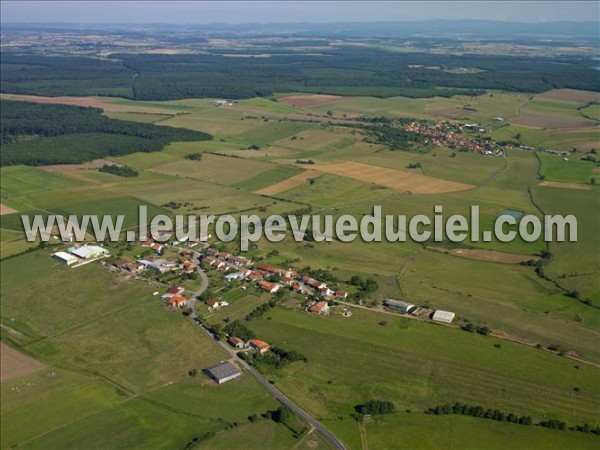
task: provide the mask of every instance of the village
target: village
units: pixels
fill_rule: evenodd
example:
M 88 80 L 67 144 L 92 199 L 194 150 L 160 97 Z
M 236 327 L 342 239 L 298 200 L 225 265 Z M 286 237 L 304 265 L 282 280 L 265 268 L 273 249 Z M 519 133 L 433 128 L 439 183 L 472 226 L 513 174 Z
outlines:
M 327 316 L 335 310 L 345 318 L 353 317 L 351 308 L 370 308 L 350 298 L 347 288 L 333 287 L 324 282 L 290 268 L 282 268 L 209 246 L 206 235 L 202 241 L 178 241 L 167 243 L 147 239 L 138 241 L 133 249 L 139 258 L 112 258 L 108 261 L 102 261 L 102 265 L 125 276 L 156 282 L 160 280 L 166 289 L 161 295 L 160 291 L 153 292 L 170 311 L 181 311 L 192 318 L 196 325 L 203 326 L 204 322 L 197 315 L 205 318 L 222 309 L 230 306 L 228 302 L 218 296 L 216 290 L 205 293 L 206 285 L 193 292 L 192 288 L 201 274 L 206 277 L 206 272 L 210 273 L 214 283 L 219 282 L 227 286 L 234 281 L 243 290 L 254 289 L 270 294 L 272 298 L 282 298 L 283 294 L 290 293 L 303 301 L 303 312 L 318 316 Z M 384 298 L 376 308 L 387 313 L 400 314 L 412 319 L 432 321 L 443 324 L 451 324 L 455 316 L 452 311 L 432 310 L 396 299 Z M 55 260 L 72 269 L 91 262 L 110 258 L 109 249 L 98 245 L 74 244 L 65 250 L 51 254 Z M 254 352 L 263 355 L 272 349 L 269 343 L 259 339 L 244 340 L 233 334 L 227 334 L 226 339 L 234 352 Z M 232 363 L 222 362 L 218 365 L 205 369 L 206 373 L 219 384 L 237 378 L 241 373 Z M 172 283 L 173 279 L 195 281 L 186 287 L 179 283 Z M 203 316 L 200 304 L 205 307 Z
M 483 137 L 479 134 L 487 131 L 477 123 L 465 124 L 460 124 L 446 121 L 428 122 L 413 121 L 405 125 L 405 131 L 415 133 L 426 136 L 425 144 L 431 144 L 461 151 L 467 151 L 483 154 L 481 155 L 496 157 L 503 156 L 503 152 L 499 145 L 493 141 L 488 137 Z M 478 133 L 476 134 L 464 134 L 463 131 Z M 499 121 L 503 118 L 497 118 Z

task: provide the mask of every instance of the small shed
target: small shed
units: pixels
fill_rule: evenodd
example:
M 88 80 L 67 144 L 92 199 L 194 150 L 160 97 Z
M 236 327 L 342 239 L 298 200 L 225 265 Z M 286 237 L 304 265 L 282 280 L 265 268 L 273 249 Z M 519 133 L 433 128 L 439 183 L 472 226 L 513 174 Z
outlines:
M 438 322 L 450 324 L 454 320 L 455 314 L 456 313 L 448 311 L 440 310 L 436 310 L 432 316 L 432 320 Z

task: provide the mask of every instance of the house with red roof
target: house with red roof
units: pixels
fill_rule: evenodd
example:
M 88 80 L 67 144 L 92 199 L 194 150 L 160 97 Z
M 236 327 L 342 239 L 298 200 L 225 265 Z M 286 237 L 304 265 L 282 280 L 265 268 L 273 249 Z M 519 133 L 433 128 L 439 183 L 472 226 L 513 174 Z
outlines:
M 261 353 L 262 354 L 266 353 L 270 348 L 269 344 L 263 341 L 257 339 L 249 340 L 249 344 L 252 349 L 257 351 Z
M 319 315 L 328 314 L 329 312 L 329 308 L 328 303 L 324 301 L 320 301 L 313 304 L 308 308 L 308 311 L 315 314 L 321 314 Z
M 167 305 L 174 307 L 180 308 L 186 306 L 187 302 L 187 300 L 184 296 L 178 295 L 176 295 L 172 297 L 167 301 Z
M 258 282 L 258 286 L 262 289 L 270 293 L 274 293 L 278 291 L 281 286 L 278 284 L 262 280 Z
M 228 340 L 228 341 L 233 347 L 238 349 L 242 349 L 246 347 L 246 343 L 241 339 L 235 336 L 230 336 Z

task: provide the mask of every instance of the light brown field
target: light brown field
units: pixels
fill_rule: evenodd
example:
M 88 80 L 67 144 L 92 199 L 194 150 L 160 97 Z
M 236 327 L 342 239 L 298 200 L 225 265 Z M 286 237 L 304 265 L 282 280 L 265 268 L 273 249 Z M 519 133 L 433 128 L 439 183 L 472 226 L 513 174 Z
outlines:
M 344 97 L 332 95 L 312 94 L 308 94 L 306 95 L 290 96 L 279 98 L 279 102 L 288 106 L 299 107 L 303 107 L 327 104 L 344 99 Z
M 543 181 L 538 184 L 540 186 L 559 188 L 569 189 L 582 190 L 591 190 L 592 186 L 587 184 L 579 183 L 558 182 L 554 181 Z
M 480 249 L 448 249 L 441 247 L 427 247 L 427 249 L 451 255 L 473 260 L 509 264 L 519 264 L 531 260 L 536 261 L 541 258 L 537 256 L 516 254 Z
M 553 90 L 537 95 L 537 97 L 558 100 L 566 101 L 579 102 L 600 101 L 600 93 L 591 91 L 587 91 L 570 89 L 556 89 L 558 90 Z
M 600 174 L 600 167 L 595 167 L 592 172 L 595 174 Z
M 5 100 L 11 100 L 47 104 L 59 104 L 75 106 L 90 107 L 99 108 L 105 110 L 121 111 L 140 112 L 151 112 L 172 115 L 177 112 L 173 110 L 156 108 L 157 107 L 135 106 L 126 104 L 112 103 L 110 98 L 96 97 L 49 97 L 29 95 L 11 94 L 1 94 L 0 99 Z
M 420 194 L 427 194 L 451 192 L 465 190 L 475 187 L 472 185 L 450 181 L 427 176 L 420 173 L 403 170 L 390 169 L 351 161 L 341 163 L 321 165 L 314 166 L 316 170 L 350 178 L 365 182 L 382 186 L 397 190 Z
M 0 204 L 0 216 L 5 215 L 12 214 L 18 212 L 18 211 L 3 204 Z
M 532 114 L 525 114 L 510 120 L 510 124 L 542 129 L 561 129 L 565 130 L 590 128 L 596 126 L 596 124 L 590 121 L 576 119 L 572 119 L 553 116 L 548 116 Z
M 265 195 L 273 195 L 282 192 L 286 191 L 293 188 L 301 185 L 309 179 L 318 177 L 322 175 L 322 174 L 314 170 L 307 170 L 283 181 L 264 188 L 255 192 L 256 194 Z
M 0 342 L 0 381 L 4 381 L 13 378 L 25 375 L 43 368 L 47 366 L 46 365 L 26 355 L 21 353 L 5 344 L 4 342 Z
M 49 165 L 39 166 L 39 168 L 45 170 L 53 172 L 61 172 L 74 170 L 85 169 L 98 169 L 106 165 L 120 165 L 115 163 L 108 160 L 102 159 L 97 159 L 92 161 L 84 163 L 78 164 L 67 164 Z

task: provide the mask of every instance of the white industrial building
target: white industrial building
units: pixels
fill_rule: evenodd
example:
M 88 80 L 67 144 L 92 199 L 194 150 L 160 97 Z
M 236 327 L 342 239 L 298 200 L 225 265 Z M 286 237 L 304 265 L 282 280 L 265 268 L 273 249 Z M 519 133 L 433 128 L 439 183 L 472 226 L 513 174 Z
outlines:
M 78 262 L 78 258 L 68 253 L 64 252 L 57 252 L 51 255 L 60 262 L 68 266 L 70 266 Z
M 109 252 L 104 248 L 99 246 L 89 245 L 84 245 L 77 248 L 70 248 L 69 253 L 78 257 L 85 260 L 92 259 L 104 256 L 108 256 Z
M 456 313 L 448 311 L 440 310 L 436 310 L 432 316 L 432 320 L 438 322 L 450 324 L 454 320 L 455 314 Z
M 406 314 L 411 314 L 415 312 L 418 308 L 417 306 L 403 301 L 394 299 L 386 298 L 383 302 L 384 306 L 390 310 L 400 312 Z

